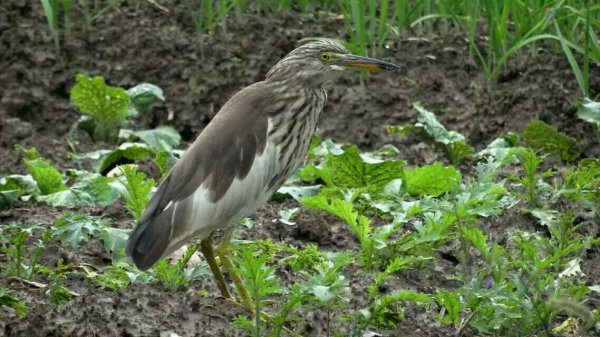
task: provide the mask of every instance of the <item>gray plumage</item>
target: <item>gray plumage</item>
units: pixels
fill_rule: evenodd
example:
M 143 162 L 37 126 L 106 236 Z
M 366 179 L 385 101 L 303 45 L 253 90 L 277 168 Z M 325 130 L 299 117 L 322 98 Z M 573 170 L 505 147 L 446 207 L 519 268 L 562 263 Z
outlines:
M 240 91 L 226 103 L 175 165 L 150 200 L 128 242 L 126 253 L 141 270 L 149 269 L 159 258 L 170 254 L 194 237 L 206 238 L 214 230 L 227 227 L 252 214 L 274 193 L 302 162 L 316 129 L 320 115 L 326 103 L 326 94 L 322 84 L 332 79 L 343 70 L 368 61 L 383 69 L 396 66 L 385 62 L 352 56 L 337 40 L 318 39 L 301 46 L 288 54 L 269 71 L 264 81 L 256 83 Z

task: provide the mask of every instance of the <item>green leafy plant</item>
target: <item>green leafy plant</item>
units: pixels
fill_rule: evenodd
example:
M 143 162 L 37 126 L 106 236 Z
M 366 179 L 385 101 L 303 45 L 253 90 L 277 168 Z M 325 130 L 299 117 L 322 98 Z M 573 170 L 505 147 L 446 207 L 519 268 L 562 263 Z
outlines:
M 22 197 L 29 198 L 26 196 L 40 194 L 39 188 L 36 182 L 31 175 L 21 175 L 13 174 L 15 175 L 10 175 L 0 178 L 0 212 L 13 206 L 11 205 Z
M 57 306 L 64 305 L 72 300 L 72 292 L 62 284 L 66 276 L 66 272 L 72 267 L 69 265 L 63 265 L 63 260 L 59 258 L 57 266 L 53 274 L 53 280 L 50 284 L 46 293 L 49 299 L 50 303 Z
M 83 74 L 78 74 L 76 78 L 76 84 L 71 90 L 71 101 L 86 115 L 90 117 L 93 124 L 93 131 L 91 134 L 94 140 L 99 141 L 114 141 L 117 137 L 119 129 L 125 124 L 127 117 L 127 113 L 131 98 L 123 88 L 117 87 L 107 86 L 104 80 L 101 76 L 89 77 Z
M 457 165 L 463 158 L 470 157 L 474 152 L 472 147 L 467 144 L 464 136 L 456 131 L 448 131 L 437 119 L 435 114 L 425 109 L 421 104 L 417 102 L 412 105 L 418 113 L 417 118 L 418 122 L 412 125 L 401 127 L 389 127 L 387 132 L 393 135 L 397 135 L 402 136 L 412 132 L 418 131 L 425 136 L 425 138 L 442 147 L 446 154 L 451 164 Z
M 151 189 L 154 187 L 155 183 L 153 179 L 148 179 L 146 175 L 142 172 L 138 171 L 136 166 L 131 165 L 126 165 L 120 167 L 125 179 L 124 183 L 126 188 L 125 201 L 125 206 L 127 210 L 132 216 L 137 221 L 141 215 L 149 200 Z
M 405 170 L 407 191 L 412 195 L 425 195 L 438 196 L 444 193 L 457 190 L 461 181 L 461 173 L 452 166 L 444 167 L 439 163 L 436 163 L 432 165 L 427 165 L 409 170 Z
M 27 304 L 23 301 L 14 296 L 10 290 L 0 287 L 0 306 L 10 308 L 15 311 L 19 318 L 22 318 L 26 316 L 28 312 Z
M 50 161 L 40 156 L 40 155 L 35 148 L 26 149 L 18 146 L 17 149 L 25 156 L 24 163 L 27 169 L 37 184 L 40 194 L 45 195 L 66 190 L 67 186 L 64 183 L 61 173 L 54 167 Z
M 515 154 L 524 171 L 524 175 L 522 177 L 518 177 L 517 180 L 522 184 L 525 189 L 525 198 L 529 205 L 536 207 L 539 202 L 540 195 L 542 191 L 538 188 L 540 180 L 546 178 L 553 176 L 552 171 L 546 171 L 538 175 L 538 170 L 542 162 L 542 158 L 540 158 L 534 150 L 528 148 L 519 150 Z
M 44 248 L 50 240 L 50 230 L 44 230 L 39 226 L 35 224 L 21 225 L 23 224 L 6 224 L 0 227 L 0 250 L 6 257 L 6 261 L 2 273 L 10 276 L 23 277 L 27 279 L 32 279 L 37 271 L 42 268 L 39 264 L 39 259 Z M 42 231 L 41 238 L 32 244 L 33 249 L 29 249 L 29 242 L 36 231 Z
M 76 128 L 81 128 L 90 134 L 95 141 L 105 141 L 114 142 L 117 138 L 120 130 L 125 124 L 128 118 L 134 117 L 141 111 L 158 99 L 164 100 L 162 90 L 154 85 L 144 83 L 128 90 L 118 87 L 108 86 L 101 76 L 90 77 L 79 73 L 76 77 L 76 83 L 71 90 L 70 94 L 72 103 L 82 111 L 87 117 L 82 119 L 76 124 Z
M 124 142 L 117 147 L 109 150 L 103 149 L 81 154 L 76 154 L 72 153 L 70 157 L 77 160 L 82 160 L 89 159 L 93 161 L 94 171 L 103 174 L 108 174 L 115 166 L 130 162 L 132 163 L 146 158 L 152 156 L 157 166 L 162 174 L 166 174 L 174 164 L 181 152 L 174 149 L 180 142 L 180 137 L 176 130 L 170 127 L 160 127 L 155 129 L 136 131 L 121 129 L 121 133 L 124 138 L 131 141 Z M 135 140 L 142 140 L 144 143 L 139 142 Z
M 109 226 L 108 220 L 100 217 L 93 216 L 74 213 L 68 213 L 57 220 L 53 226 L 53 235 L 58 238 L 62 242 L 68 244 L 74 249 L 78 249 L 82 242 L 86 242 L 93 237 L 98 237 L 105 227 Z
M 403 167 L 404 163 L 398 160 L 389 160 L 385 161 L 371 156 L 366 156 L 360 155 L 356 147 L 352 146 L 337 152 L 332 152 L 327 154 L 324 162 L 320 167 L 312 166 L 308 166 L 302 170 L 301 177 L 305 180 L 311 180 L 320 179 L 324 181 L 326 185 L 335 189 L 340 190 L 353 189 L 358 191 L 373 192 L 379 192 L 391 181 L 395 179 L 399 179 L 404 177 Z
M 275 277 L 275 269 L 271 266 L 267 265 L 268 256 L 262 254 L 258 255 L 253 254 L 253 250 L 249 247 L 243 246 L 236 250 L 240 257 L 236 259 L 238 272 L 244 283 L 253 302 L 254 319 L 252 327 L 253 328 L 252 335 L 256 337 L 263 336 L 261 320 L 261 314 L 263 303 L 268 296 L 278 294 L 282 289 Z
M 193 243 L 195 244 L 189 245 L 182 259 L 173 264 L 169 263 L 166 259 L 160 259 L 153 269 L 153 276 L 159 281 L 168 289 L 173 290 L 177 290 L 181 288 L 191 281 L 206 277 L 211 275 L 209 271 L 206 263 L 201 264 L 191 267 L 187 267 L 188 262 L 199 247 L 199 243 Z
M 529 123 L 523 134 L 526 144 L 534 149 L 541 150 L 568 162 L 572 162 L 579 158 L 580 150 L 578 145 L 575 139 L 555 130 L 550 126 L 542 121 L 534 120 Z

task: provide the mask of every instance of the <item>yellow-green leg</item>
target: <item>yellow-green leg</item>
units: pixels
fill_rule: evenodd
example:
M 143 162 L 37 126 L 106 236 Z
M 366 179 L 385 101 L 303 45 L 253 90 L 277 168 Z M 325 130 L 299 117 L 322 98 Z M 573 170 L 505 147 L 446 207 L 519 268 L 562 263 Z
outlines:
M 208 237 L 202 240 L 200 244 L 200 250 L 204 256 L 214 276 L 217 283 L 218 287 L 221 292 L 222 296 L 230 300 L 234 299 L 228 290 L 227 285 L 215 258 L 213 247 L 213 234 L 211 233 Z
M 232 232 L 232 228 L 228 228 L 224 234 L 222 240 L 217 247 L 215 252 L 219 259 L 223 267 L 230 276 L 239 295 L 242 303 L 250 312 L 254 312 L 254 306 L 246 289 L 241 279 L 235 270 L 233 263 L 229 257 L 230 251 L 229 243 Z

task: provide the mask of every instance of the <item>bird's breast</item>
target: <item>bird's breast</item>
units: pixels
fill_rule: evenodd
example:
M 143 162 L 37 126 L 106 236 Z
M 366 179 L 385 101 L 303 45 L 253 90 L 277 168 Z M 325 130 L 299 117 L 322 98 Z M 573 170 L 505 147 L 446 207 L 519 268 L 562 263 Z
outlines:
M 277 162 L 278 171 L 269 184 L 270 189 L 274 191 L 298 168 L 305 158 L 313 136 L 315 134 L 319 119 L 326 103 L 326 95 L 325 90 L 321 89 L 312 91 L 298 97 L 294 103 L 288 105 L 289 108 L 284 112 L 274 116 L 269 119 L 269 142 L 275 146 L 277 154 L 276 158 Z

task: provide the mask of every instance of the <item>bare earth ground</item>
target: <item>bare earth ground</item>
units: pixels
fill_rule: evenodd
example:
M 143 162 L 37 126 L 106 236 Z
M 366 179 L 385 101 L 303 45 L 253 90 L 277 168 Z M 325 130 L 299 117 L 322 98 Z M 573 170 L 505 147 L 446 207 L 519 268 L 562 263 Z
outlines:
M 15 145 L 35 146 L 42 155 L 54 161 L 61 170 L 75 165 L 67 156 L 66 133 L 79 114 L 69 102 L 69 91 L 78 72 L 104 76 L 109 84 L 129 87 L 141 82 L 157 83 L 165 92 L 166 102 L 158 104 L 136 120 L 135 129 L 169 125 L 176 127 L 186 142 L 190 142 L 230 96 L 245 86 L 263 79 L 270 66 L 293 48 L 299 39 L 310 36 L 346 37 L 342 19 L 322 13 L 310 17 L 294 14 L 268 16 L 252 14 L 229 18 L 224 26 L 218 28 L 213 37 L 200 45 L 186 12 L 174 6 L 168 14 L 145 2 L 130 1 L 110 11 L 89 29 L 78 14 L 74 16 L 72 35 L 64 41 L 59 58 L 55 53 L 39 2 L 8 0 L 0 2 L 0 175 L 25 172 Z M 488 85 L 481 69 L 468 52 L 465 40 L 459 35 L 434 31 L 418 35 L 410 33 L 391 43 L 382 58 L 405 64 L 406 72 L 371 76 L 362 87 L 357 76 L 349 76 L 329 87 L 329 102 L 320 125 L 320 135 L 342 143 L 354 143 L 366 151 L 391 142 L 401 149 L 400 157 L 413 166 L 443 159 L 440 154 L 415 138 L 393 139 L 386 135 L 385 126 L 414 122 L 413 102 L 421 101 L 425 107 L 437 112 L 439 118 L 448 128 L 462 132 L 478 150 L 510 131 L 521 132 L 531 119 L 541 119 L 578 140 L 584 157 L 600 157 L 598 139 L 592 126 L 577 119 L 573 102 L 580 95 L 575 80 L 562 52 L 542 49 L 533 57 L 512 63 L 496 85 Z M 212 281 L 191 283 L 185 292 L 169 292 L 159 285 L 147 286 L 134 285 L 116 293 L 103 290 L 85 280 L 84 276 L 74 273 L 66 281 L 66 286 L 81 295 L 60 309 L 49 304 L 43 290 L 2 279 L 0 285 L 10 287 L 29 304 L 30 312 L 23 321 L 4 311 L 0 323 L 0 336 L 158 336 L 160 332 L 173 331 L 183 336 L 236 336 L 244 334 L 230 330 L 229 322 L 239 311 L 214 296 L 218 293 Z M 255 217 L 253 230 L 239 230 L 238 237 L 246 239 L 272 238 L 296 244 L 315 243 L 325 250 L 339 250 L 357 245 L 352 235 L 338 219 L 307 209 L 302 209 L 295 227 L 276 224 L 278 210 L 297 206 L 293 201 L 267 204 Z M 395 330 L 386 332 L 387 336 L 448 336 L 454 332 L 439 324 L 423 308 L 408 306 L 405 319 Z M 44 263 L 53 266 L 61 256 L 67 262 L 85 262 L 100 266 L 110 263 L 110 257 L 97 242 L 90 242 L 75 252 L 54 242 L 44 254 Z M 41 204 L 23 203 L 0 215 L 0 225 L 11 222 L 37 222 L 49 227 L 62 212 Z M 438 287 L 452 285 L 438 273 L 413 271 L 398 275 L 395 286 L 422 291 L 432 291 Z M 531 228 L 531 220 L 509 212 L 484 224 L 487 233 L 501 241 L 508 227 Z M 306 312 L 305 325 L 296 328 L 304 336 L 324 336 L 327 316 L 324 311 Z M 364 306 L 364 289 L 368 277 L 350 269 L 347 276 L 352 282 L 353 298 L 348 307 L 358 309 Z M 120 205 L 107 209 L 86 209 L 81 211 L 108 216 L 118 227 L 129 228 L 133 224 Z M 590 280 L 600 279 L 600 252 L 592 251 L 581 267 Z M 591 93 L 600 93 L 600 69 L 593 68 Z M 108 146 L 83 141 L 73 145 L 81 152 Z M 287 282 L 295 281 L 284 270 L 277 275 Z M 200 288 L 208 290 L 209 296 L 197 295 Z M 451 270 L 453 263 L 449 261 L 441 270 Z

